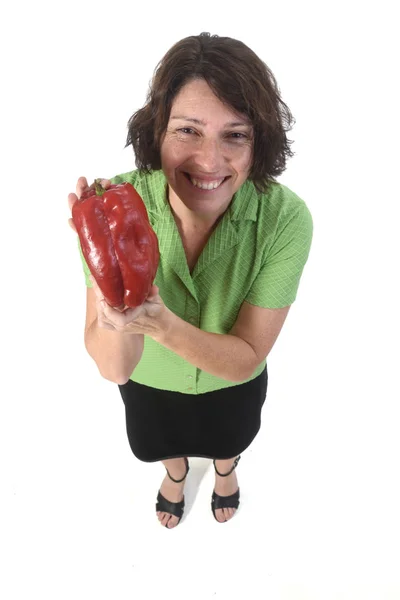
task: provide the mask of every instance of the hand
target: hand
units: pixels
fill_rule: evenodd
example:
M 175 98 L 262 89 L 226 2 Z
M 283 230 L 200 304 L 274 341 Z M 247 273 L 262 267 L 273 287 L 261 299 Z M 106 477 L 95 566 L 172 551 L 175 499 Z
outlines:
M 166 307 L 159 294 L 159 288 L 154 284 L 151 289 L 148 296 L 142 305 L 135 308 L 129 308 L 125 306 L 116 308 L 109 306 L 105 300 L 103 295 L 93 276 L 90 277 L 96 296 L 97 318 L 99 327 L 123 333 L 132 334 L 144 334 L 156 340 L 160 337 L 165 335 L 170 329 L 173 316 L 173 313 Z
M 84 192 L 90 189 L 94 189 L 96 183 L 94 183 L 89 186 L 86 177 L 80 177 L 77 182 L 76 189 L 76 193 L 70 193 L 68 196 L 68 204 L 71 211 L 72 211 L 72 207 L 75 202 L 79 199 Z M 111 185 L 111 181 L 106 179 L 101 179 L 101 185 L 106 189 Z M 68 218 L 68 222 L 71 228 L 76 232 L 76 229 L 72 218 Z

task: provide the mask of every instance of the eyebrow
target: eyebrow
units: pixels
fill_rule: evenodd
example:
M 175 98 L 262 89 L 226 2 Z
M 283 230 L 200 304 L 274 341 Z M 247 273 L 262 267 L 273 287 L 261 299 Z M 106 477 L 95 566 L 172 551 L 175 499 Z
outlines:
M 178 116 L 173 116 L 172 115 L 171 120 L 183 120 L 194 123 L 194 124 L 201 125 L 205 126 L 206 124 L 207 123 L 202 120 L 201 120 L 194 118 L 187 117 L 187 116 L 180 115 Z M 227 123 L 226 123 L 225 127 L 234 127 L 247 126 L 251 126 L 251 122 L 241 121 L 235 121 Z

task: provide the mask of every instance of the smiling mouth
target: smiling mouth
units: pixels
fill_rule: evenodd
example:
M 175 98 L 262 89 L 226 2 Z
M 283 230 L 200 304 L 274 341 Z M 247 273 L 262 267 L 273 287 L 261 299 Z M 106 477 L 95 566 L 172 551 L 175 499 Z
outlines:
M 192 185 L 198 189 L 209 191 L 212 191 L 218 188 L 225 183 L 225 181 L 231 176 L 227 176 L 223 178 L 218 178 L 212 181 L 208 181 L 206 182 L 191 176 L 190 174 L 185 172 L 184 175 Z

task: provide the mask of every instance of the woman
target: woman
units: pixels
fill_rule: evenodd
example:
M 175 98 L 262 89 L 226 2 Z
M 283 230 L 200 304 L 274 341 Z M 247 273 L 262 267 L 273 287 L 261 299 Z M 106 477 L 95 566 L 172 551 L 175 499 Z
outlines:
M 213 459 L 216 475 L 211 508 L 218 523 L 228 521 L 239 507 L 239 490 L 235 467 L 259 431 L 268 382 L 266 359 L 280 332 L 296 295 L 312 240 L 312 219 L 306 204 L 295 193 L 274 179 L 285 170 L 287 157 L 293 155 L 286 135 L 294 118 L 281 98 L 272 72 L 245 44 L 230 38 L 204 34 L 185 38 L 172 47 L 157 66 L 145 106 L 130 117 L 127 143 L 135 152 L 137 170 L 103 181 L 105 186 L 130 181 L 141 195 L 159 243 L 160 261 L 153 287 L 143 306 L 121 312 L 106 305 L 82 256 L 87 288 L 85 345 L 103 377 L 117 383 L 125 406 L 127 433 L 132 451 L 140 461 L 162 461 L 168 472 L 159 490 L 156 508 L 159 521 L 168 528 L 176 527 L 182 517 L 184 506 L 184 486 L 189 467 L 188 457 L 199 456 Z M 70 207 L 88 186 L 85 178 L 78 179 L 76 194 L 69 194 Z

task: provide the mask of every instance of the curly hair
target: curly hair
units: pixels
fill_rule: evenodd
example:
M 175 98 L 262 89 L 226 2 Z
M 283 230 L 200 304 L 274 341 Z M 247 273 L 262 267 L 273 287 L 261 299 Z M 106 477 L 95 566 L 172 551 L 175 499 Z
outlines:
M 144 106 L 133 114 L 128 122 L 128 133 L 125 147 L 132 145 L 138 170 L 147 171 L 161 169 L 160 148 L 168 123 L 173 100 L 185 84 L 195 79 L 204 79 L 219 99 L 234 110 L 247 116 L 252 123 L 254 134 L 252 163 L 248 178 L 253 182 L 258 192 L 266 192 L 270 181 L 274 181 L 286 168 L 287 158 L 294 156 L 294 152 L 289 148 L 293 141 L 288 140 L 286 133 L 292 129 L 295 121 L 288 107 L 283 101 L 274 75 L 265 63 L 244 43 L 232 38 L 202 33 L 197 36 L 189 36 L 174 44 L 156 66 Z

